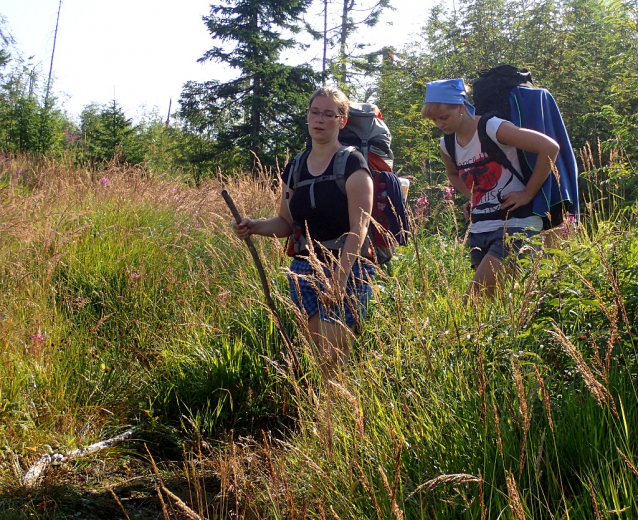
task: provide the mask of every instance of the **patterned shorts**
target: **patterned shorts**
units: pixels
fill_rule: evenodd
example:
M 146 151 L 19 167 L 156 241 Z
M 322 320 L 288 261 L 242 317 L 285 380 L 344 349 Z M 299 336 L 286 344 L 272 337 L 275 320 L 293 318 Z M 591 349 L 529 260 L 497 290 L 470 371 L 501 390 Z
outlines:
M 357 261 L 353 266 L 346 288 L 346 296 L 342 305 L 336 306 L 327 306 L 322 302 L 325 289 L 323 276 L 317 274 L 308 261 L 295 258 L 291 263 L 288 279 L 291 298 L 297 307 L 309 318 L 319 311 L 319 320 L 330 323 L 344 323 L 357 333 L 361 330 L 361 325 L 365 317 L 372 290 L 370 284 L 375 275 L 375 269 L 373 265 Z M 331 275 L 329 267 L 323 266 L 324 276 L 329 280 Z

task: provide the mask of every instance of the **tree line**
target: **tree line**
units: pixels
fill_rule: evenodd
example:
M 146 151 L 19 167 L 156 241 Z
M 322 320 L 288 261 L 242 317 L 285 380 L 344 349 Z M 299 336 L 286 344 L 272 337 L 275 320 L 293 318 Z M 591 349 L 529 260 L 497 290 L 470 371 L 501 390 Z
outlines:
M 305 21 L 312 0 L 227 0 L 213 5 L 204 20 L 214 43 L 200 58 L 227 64 L 238 72 L 231 81 L 186 82 L 177 109 L 166 122 L 157 114 L 150 114 L 135 124 L 117 101 L 85 106 L 77 122 L 64 113 L 56 99 L 45 100 L 41 77 L 17 57 L 5 20 L 0 15 L 0 150 L 6 153 L 71 154 L 79 162 L 98 166 L 116 160 L 160 170 L 186 171 L 198 180 L 215 172 L 276 166 L 305 145 L 305 107 L 309 94 L 322 83 L 337 84 L 356 100 L 377 102 L 393 133 L 396 166 L 413 175 L 441 181 L 443 171 L 438 159 L 438 134 L 431 124 L 419 118 L 426 81 L 460 76 L 471 82 L 478 70 L 506 62 L 531 69 L 537 86 L 548 88 L 556 98 L 577 151 L 589 143 L 605 154 L 614 151 L 631 161 L 636 159 L 638 92 L 638 5 L 635 0 L 458 0 L 451 5 L 440 3 L 431 9 L 415 42 L 399 50 L 380 46 L 388 29 L 380 25 L 390 1 L 323 0 L 326 13 L 339 7 L 336 22 L 329 27 L 327 15 L 318 28 Z M 320 63 L 285 64 L 283 55 L 303 52 L 304 33 L 321 40 L 331 54 Z M 376 27 L 380 36 L 373 42 L 361 41 L 356 30 L 362 23 Z

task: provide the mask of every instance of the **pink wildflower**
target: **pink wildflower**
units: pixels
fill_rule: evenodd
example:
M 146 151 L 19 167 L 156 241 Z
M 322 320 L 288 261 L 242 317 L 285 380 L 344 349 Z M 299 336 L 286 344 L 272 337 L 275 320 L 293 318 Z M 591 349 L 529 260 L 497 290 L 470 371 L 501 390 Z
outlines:
M 199 221 L 195 220 L 193 223 L 193 227 L 197 228 L 201 227 L 201 225 Z
M 416 209 L 416 214 L 417 218 L 422 219 L 426 217 L 429 211 L 430 204 L 427 196 L 423 194 L 416 201 L 417 208 Z
M 565 239 L 571 237 L 573 233 L 580 231 L 580 226 L 578 225 L 578 221 L 576 217 L 572 215 L 567 215 L 559 228 L 561 236 Z
M 578 222 L 575 216 L 571 215 L 568 215 L 562 224 L 562 228 L 565 230 L 579 230 Z
M 449 186 L 444 189 L 443 195 L 443 199 L 446 200 L 453 199 L 455 195 L 455 191 L 453 187 Z
M 39 332 L 32 335 L 31 338 L 36 345 L 39 345 L 45 342 L 46 340 L 44 336 L 40 333 Z
M 102 177 L 100 181 L 100 184 L 105 187 L 109 186 L 110 184 L 110 180 L 106 177 Z

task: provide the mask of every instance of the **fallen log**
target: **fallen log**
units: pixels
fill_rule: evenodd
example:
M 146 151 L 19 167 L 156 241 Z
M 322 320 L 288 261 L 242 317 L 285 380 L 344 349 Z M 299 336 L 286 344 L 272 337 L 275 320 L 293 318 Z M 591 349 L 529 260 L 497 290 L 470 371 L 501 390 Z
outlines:
M 68 452 L 65 454 L 61 453 L 45 454 L 41 455 L 38 460 L 34 463 L 24 475 L 22 479 L 22 484 L 25 489 L 30 490 L 35 488 L 40 482 L 46 469 L 53 463 L 62 463 L 74 458 L 83 457 L 120 443 L 135 435 L 140 430 L 137 428 L 132 428 L 112 438 L 95 443 L 83 448 L 79 448 Z

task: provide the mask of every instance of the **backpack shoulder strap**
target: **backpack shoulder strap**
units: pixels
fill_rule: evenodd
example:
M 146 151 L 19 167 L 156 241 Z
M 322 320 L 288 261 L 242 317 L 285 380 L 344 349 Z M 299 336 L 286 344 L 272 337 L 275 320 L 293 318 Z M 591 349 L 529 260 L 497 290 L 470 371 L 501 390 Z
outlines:
M 306 149 L 295 156 L 295 157 L 292 161 L 291 166 L 289 171 L 288 184 L 288 188 L 293 190 L 297 187 L 303 166 L 305 163 L 310 152 L 310 149 Z M 286 199 L 290 198 L 287 192 Z
M 295 223 L 290 209 L 290 189 L 294 190 L 298 184 L 303 165 L 307 159 L 310 150 L 306 149 L 295 156 L 291 163 L 288 176 L 285 197 L 291 222 Z
M 456 160 L 456 138 L 455 134 L 444 134 L 444 143 L 446 150 L 452 161 L 458 170 L 458 166 Z
M 479 140 L 481 144 L 481 151 L 486 155 L 509 170 L 511 172 L 525 185 L 527 184 L 527 180 L 513 165 L 505 153 L 495 141 L 487 134 L 486 127 L 489 120 L 498 115 L 494 113 L 488 113 L 481 116 L 478 122 L 478 129 Z
M 352 152 L 356 150 L 356 148 L 352 146 L 342 146 L 338 152 L 337 152 L 333 166 L 333 173 L 335 181 L 342 192 L 346 194 L 345 183 L 345 172 L 348 158 Z

